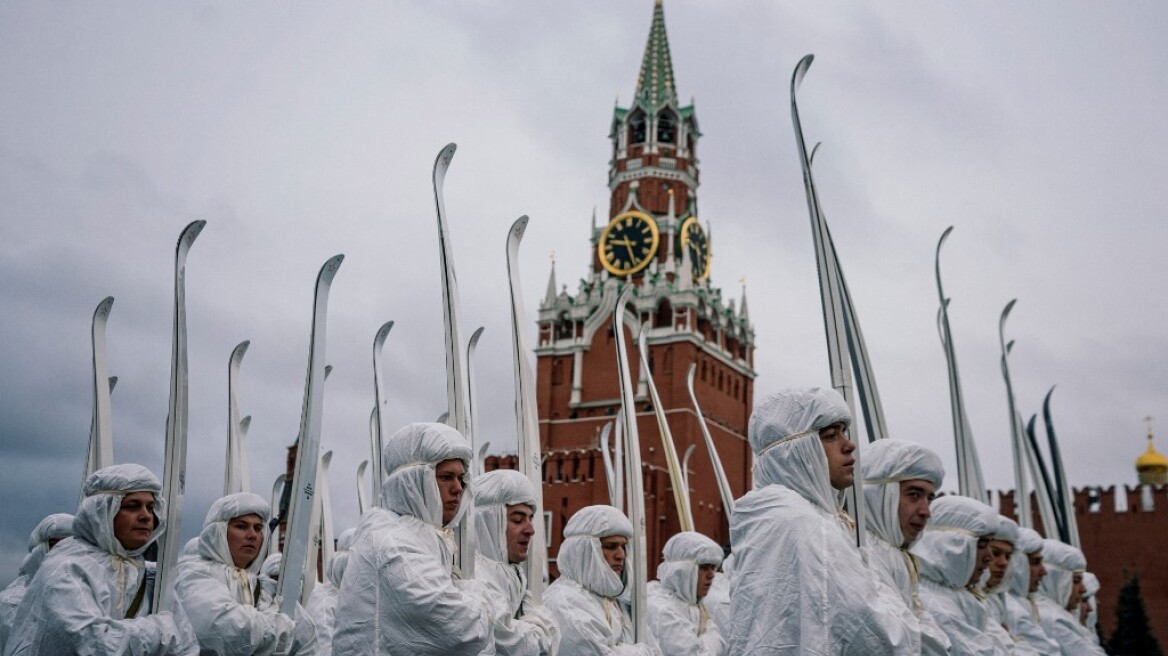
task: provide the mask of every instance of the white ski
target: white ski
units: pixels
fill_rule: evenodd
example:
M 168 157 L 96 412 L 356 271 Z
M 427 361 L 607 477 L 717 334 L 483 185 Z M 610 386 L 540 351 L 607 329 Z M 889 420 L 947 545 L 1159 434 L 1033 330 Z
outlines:
M 286 474 L 280 474 L 275 480 L 272 491 L 271 502 L 272 515 L 274 519 L 279 512 L 279 506 L 284 485 L 287 481 Z M 272 526 L 271 533 L 265 556 L 265 558 L 281 551 L 279 546 L 280 536 L 279 524 L 277 523 Z
M 523 301 L 523 293 L 518 262 L 518 250 L 528 224 L 528 216 L 522 216 L 513 223 L 507 236 L 506 251 L 511 308 L 512 343 L 515 389 L 515 409 L 517 426 L 519 471 L 530 480 L 535 494 L 536 508 L 532 519 L 534 532 L 529 545 L 529 553 L 526 563 L 529 590 L 535 603 L 541 603 L 544 590 L 548 582 L 546 533 L 544 524 L 543 505 L 542 455 L 538 424 L 538 416 L 534 370 L 528 356 L 529 351 L 525 335 L 527 324 Z
M 228 433 L 226 451 L 226 462 L 223 492 L 223 496 L 246 491 L 243 484 L 242 461 L 242 449 L 240 433 L 240 415 L 236 391 L 238 384 L 238 375 L 242 360 L 251 342 L 245 340 L 236 346 L 229 357 L 228 376 Z
M 152 609 L 155 613 L 171 610 L 175 569 L 182 544 L 181 516 L 186 480 L 188 405 L 188 372 L 185 294 L 185 265 L 189 249 L 205 225 L 205 221 L 199 220 L 191 223 L 183 230 L 176 245 L 174 286 L 174 304 L 169 412 L 167 418 L 163 486 L 163 493 L 166 499 L 166 531 L 158 541 L 158 557 Z
M 1017 411 L 1008 365 L 1008 355 L 1014 345 L 1013 341 L 1006 342 L 1004 335 L 1005 323 L 1017 299 L 1013 299 L 1004 307 L 999 320 L 999 337 L 1001 352 L 1000 365 L 1006 388 L 1010 418 L 1011 440 L 1014 462 L 1015 486 L 1015 512 L 1019 526 L 1032 529 L 1033 525 L 1029 502 L 1029 488 L 1027 478 L 1027 458 L 1020 415 Z
M 799 61 L 793 73 L 790 87 L 791 113 L 810 216 L 817 266 L 830 372 L 833 388 L 840 392 L 851 412 L 855 416 L 855 395 L 849 364 L 856 366 L 854 347 L 851 353 L 845 353 L 845 345 L 851 344 L 845 311 L 846 298 L 840 276 L 841 272 L 822 212 L 812 175 L 811 160 L 806 147 L 796 100 L 796 92 L 815 57 L 809 54 Z M 866 529 L 862 491 L 862 477 L 856 477 L 854 483 L 847 491 L 847 505 L 855 521 L 855 539 L 858 546 L 863 548 L 866 538 Z M 856 461 L 859 468 L 860 440 L 856 439 Z
M 480 326 L 472 334 L 467 347 L 466 366 L 468 398 L 468 426 L 466 438 L 472 444 L 472 450 L 477 441 L 477 415 L 475 382 L 473 362 L 473 356 L 479 340 L 485 328 Z M 471 469 L 474 477 L 482 474 L 484 470 L 485 451 L 480 448 L 475 451 Z
M 373 414 L 371 418 L 371 460 L 373 467 L 373 505 L 379 507 L 382 503 L 382 481 L 384 474 L 382 467 L 382 450 L 386 436 L 385 417 L 385 410 L 387 401 L 384 385 L 382 366 L 382 356 L 384 343 L 394 325 L 394 321 L 388 321 L 381 326 L 375 335 L 373 346 L 373 361 L 375 404 Z
M 458 317 L 459 299 L 443 196 L 444 180 L 457 145 L 452 143 L 444 147 L 435 159 L 432 178 L 436 207 L 439 238 L 447 382 L 447 423 L 467 437 L 468 428 L 466 378 L 461 359 L 461 343 L 458 330 Z M 464 503 L 466 507 L 465 518 L 456 529 L 458 552 L 455 559 L 456 565 L 464 579 L 474 578 L 475 547 L 472 519 L 474 515 L 473 499 L 468 496 Z M 471 442 L 472 458 L 476 446 Z
M 113 444 L 111 398 L 112 387 L 109 376 L 106 349 L 106 328 L 110 312 L 115 299 L 111 296 L 102 300 L 97 306 L 94 313 L 91 327 L 92 361 L 93 416 L 91 427 L 89 450 L 86 467 L 82 482 L 82 488 L 89 475 L 97 470 L 113 464 Z
M 251 492 L 249 467 L 249 463 L 247 453 L 247 438 L 253 416 L 249 415 L 240 420 L 238 437 L 239 451 L 239 473 L 242 491 L 247 492 Z
M 633 292 L 632 284 L 626 282 L 616 304 L 613 314 L 613 329 L 616 336 L 616 346 L 626 445 L 626 478 L 628 486 L 628 516 L 633 528 L 634 535 L 630 542 L 629 557 L 626 561 L 631 570 L 629 574 L 629 588 L 634 639 L 635 643 L 650 642 L 647 624 L 647 545 L 640 438 L 636 422 L 635 399 L 624 332 L 624 314 Z
M 734 509 L 734 497 L 724 470 L 723 465 L 711 435 L 704 415 L 698 403 L 694 385 L 695 375 L 697 368 L 696 363 L 692 363 L 687 373 L 687 387 L 710 458 L 726 518 L 728 522 Z
M 316 489 L 316 471 L 318 466 L 323 404 L 323 390 L 325 371 L 326 322 L 330 285 L 343 260 L 344 255 L 337 255 L 327 261 L 320 270 L 316 282 L 308 364 L 296 463 L 285 543 L 277 594 L 282 597 L 280 612 L 293 617 L 304 585 L 306 562 L 311 534 L 311 517 Z
M 369 464 L 369 460 L 363 460 L 358 466 L 356 478 L 357 484 L 357 493 L 358 499 L 359 515 L 364 515 L 368 507 L 366 492 L 365 475 L 366 470 Z
M 638 337 L 638 349 L 642 370 L 653 405 L 673 490 L 673 497 L 679 521 L 680 530 L 689 532 L 694 531 L 693 519 L 688 488 L 685 481 L 685 475 L 680 462 L 670 428 L 654 382 L 649 360 L 647 336 L 650 325 L 646 324 L 641 327 Z
M 985 502 L 989 501 L 976 447 L 965 408 L 959 373 L 948 313 L 950 299 L 945 296 L 942 283 L 940 263 L 941 248 L 952 231 L 954 226 L 948 226 L 938 241 L 935 254 L 935 276 L 940 306 L 938 324 L 943 348 L 945 352 L 950 394 L 951 413 L 956 449 L 959 490 L 959 494 Z

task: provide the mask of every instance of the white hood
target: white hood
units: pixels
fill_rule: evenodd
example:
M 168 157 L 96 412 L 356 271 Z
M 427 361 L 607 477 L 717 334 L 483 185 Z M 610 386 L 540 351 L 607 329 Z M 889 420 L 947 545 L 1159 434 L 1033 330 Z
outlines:
M 259 547 L 258 554 L 263 554 L 265 546 L 270 537 L 268 527 L 271 511 L 268 502 L 255 493 L 238 493 L 222 497 L 213 503 L 205 518 L 203 528 L 198 539 L 198 554 L 201 558 L 235 568 L 227 540 L 227 526 L 230 521 L 238 517 L 253 514 L 260 516 L 264 524 L 263 542 Z M 263 561 L 258 555 L 245 569 L 250 575 L 259 575 Z
M 1011 559 L 1010 567 L 1006 576 L 1008 583 L 1008 593 L 1025 598 L 1029 595 L 1029 586 L 1030 574 L 1028 556 L 1036 552 L 1041 552 L 1043 547 L 1043 537 L 1032 529 L 1019 526 L 1019 534 L 1014 555 Z
M 498 563 L 509 564 L 506 535 L 508 516 L 507 506 L 522 504 L 528 506 L 535 512 L 534 490 L 529 479 L 518 471 L 500 469 L 478 476 L 474 482 L 475 496 L 475 528 L 478 549 L 484 556 Z
M 861 465 L 863 476 L 863 491 L 865 499 L 867 528 L 883 540 L 897 548 L 903 548 L 905 540 L 899 521 L 900 482 L 911 480 L 927 480 L 939 490 L 944 477 L 944 466 L 936 453 L 915 443 L 896 439 L 881 439 L 866 447 Z
M 1073 585 L 1073 573 L 1082 572 L 1086 570 L 1086 561 L 1082 552 L 1078 549 L 1061 541 L 1046 539 L 1043 544 L 1044 566 L 1047 572 L 1040 585 L 1039 591 L 1057 603 L 1060 607 L 1065 608 L 1070 598 Z
M 342 532 L 338 538 L 336 548 L 330 561 L 325 571 L 326 576 L 329 582 L 339 590 L 350 554 L 350 548 L 357 528 L 350 528 Z
M 28 546 L 29 552 L 22 561 L 19 571 L 20 576 L 26 576 L 30 579 L 36 572 L 49 550 L 48 542 L 53 539 L 60 540 L 73 536 L 73 515 L 60 513 L 50 515 L 41 520 L 30 534 Z
M 564 538 L 558 553 L 557 562 L 561 575 L 602 597 L 616 598 L 624 589 L 628 563 L 622 575 L 618 576 L 608 564 L 603 555 L 600 541 L 602 537 L 621 536 L 631 540 L 633 536 L 633 527 L 625 515 L 614 507 L 605 505 L 596 505 L 583 508 L 571 517 L 564 528 Z
M 385 471 L 382 496 L 383 507 L 398 514 L 416 517 L 437 528 L 442 528 L 443 505 L 436 481 L 435 468 L 440 462 L 451 459 L 462 459 L 468 473 L 464 480 L 469 480 L 471 450 L 465 438 L 454 429 L 443 424 L 429 423 L 413 423 L 405 426 L 393 434 L 383 447 L 383 466 Z M 470 487 L 465 486 L 458 513 L 448 525 L 453 526 L 458 524 L 472 494 Z
M 143 466 L 134 464 L 121 464 L 103 468 L 90 475 L 84 486 L 85 498 L 81 501 L 73 523 L 74 536 L 116 556 L 128 559 L 137 558 L 164 533 L 166 525 L 166 507 L 162 492 L 162 486 L 156 476 Z M 156 525 L 147 542 L 143 546 L 128 552 L 114 536 L 114 518 L 120 509 L 122 499 L 128 494 L 134 492 L 152 492 L 155 499 L 154 510 Z
M 663 549 L 663 560 L 657 570 L 657 577 L 663 587 L 670 591 L 673 595 L 691 605 L 697 604 L 696 589 L 700 564 L 719 566 L 722 562 L 722 548 L 710 538 L 697 532 L 680 532 L 668 540 Z
M 959 496 L 945 496 L 935 501 L 931 507 L 932 518 L 920 538 L 910 550 L 918 558 L 921 576 L 948 588 L 964 588 L 975 570 L 977 563 L 977 542 L 980 537 L 989 537 L 996 529 L 995 511 L 987 505 L 971 498 Z
M 832 389 L 810 388 L 785 390 L 767 397 L 756 405 L 749 421 L 748 436 L 755 458 L 753 476 L 755 489 L 774 484 L 780 484 L 796 492 L 825 512 L 833 514 L 838 510 L 837 496 L 831 485 L 827 460 L 817 431 L 837 423 L 851 424 L 851 414 L 839 393 Z

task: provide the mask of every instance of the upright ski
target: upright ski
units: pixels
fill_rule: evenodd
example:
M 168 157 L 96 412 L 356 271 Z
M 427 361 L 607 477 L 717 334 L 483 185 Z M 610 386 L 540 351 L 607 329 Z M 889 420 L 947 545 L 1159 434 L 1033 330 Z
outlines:
M 375 404 L 373 414 L 371 418 L 371 460 L 373 467 L 373 505 L 380 507 L 382 503 L 382 480 L 385 474 L 382 468 L 382 451 L 386 435 L 385 414 L 387 399 L 384 387 L 384 381 L 382 367 L 382 354 L 385 341 L 394 325 L 394 321 L 387 321 L 379 329 L 375 335 L 373 346 L 373 361 Z
M 277 594 L 282 597 L 280 612 L 294 616 L 304 583 L 311 532 L 311 516 L 315 498 L 322 418 L 328 297 L 332 281 L 343 260 L 344 255 L 336 255 L 324 264 L 317 277 L 306 381 L 295 471 L 292 483 L 293 494 L 290 503 L 290 514 Z
M 244 487 L 242 465 L 243 454 L 240 433 L 240 415 L 237 397 L 238 378 L 241 362 L 251 342 L 245 340 L 236 346 L 229 357 L 228 376 L 228 432 L 226 462 L 223 492 L 224 496 L 231 494 L 247 491 Z
M 479 340 L 485 328 L 480 326 L 472 334 L 467 346 L 466 364 L 468 399 L 468 421 L 467 440 L 473 445 L 478 444 L 477 428 L 476 395 L 474 371 L 474 354 Z M 474 451 L 474 457 L 471 468 L 473 476 L 481 475 L 484 471 L 485 453 L 480 444 Z
M 649 361 L 647 338 L 648 326 L 643 324 L 638 337 L 638 348 L 642 370 L 653 405 L 673 489 L 673 496 L 678 515 L 680 531 L 694 531 L 693 517 L 688 488 L 685 479 L 684 470 L 680 462 L 670 428 L 654 382 Z
M 1032 528 L 1033 524 L 1029 504 L 1029 490 L 1026 471 L 1026 450 L 1021 419 L 1016 407 L 1015 398 L 1010 377 L 1008 363 L 1008 355 L 1014 344 L 1013 340 L 1006 342 L 1004 334 L 1004 326 L 1009 315 L 1017 300 L 1013 299 L 1004 307 L 999 320 L 999 338 L 1001 350 L 1000 365 L 1006 387 L 1011 433 L 1011 442 L 1014 462 L 1016 515 L 1019 525 L 1026 528 Z
M 617 301 L 613 314 L 613 329 L 616 336 L 617 361 L 622 403 L 624 408 L 623 417 L 626 442 L 626 478 L 628 485 L 628 516 L 633 527 L 633 538 L 630 542 L 629 558 L 625 561 L 631 567 L 629 587 L 634 638 L 635 643 L 650 641 L 647 625 L 647 544 L 640 439 L 636 423 L 635 402 L 624 330 L 624 313 L 632 295 L 633 287 L 627 282 Z
M 956 447 L 959 488 L 960 494 L 987 503 L 988 499 L 976 447 L 966 412 L 948 314 L 949 299 L 945 295 L 942 284 L 940 262 L 941 248 L 954 228 L 950 226 L 944 231 L 937 244 L 935 258 L 935 273 L 937 289 L 940 305 L 938 322 L 943 348 L 945 352 L 950 394 L 952 423 Z
M 443 193 L 445 177 L 456 148 L 452 142 L 442 149 L 435 160 L 432 179 L 436 206 L 439 238 L 447 381 L 447 422 L 466 437 L 468 428 L 466 378 L 461 359 L 461 344 L 458 331 L 458 316 L 459 301 Z M 463 578 L 474 578 L 475 551 L 473 521 L 462 521 L 455 532 L 458 549 L 456 564 Z M 473 499 L 467 497 L 465 517 L 473 517 Z M 472 455 L 476 446 L 471 442 Z
M 356 478 L 359 515 L 364 515 L 369 506 L 367 500 L 366 491 L 365 474 L 370 461 L 364 459 L 358 466 Z
M 174 286 L 174 311 L 169 411 L 167 418 L 163 491 L 166 501 L 166 531 L 159 540 L 158 557 L 152 612 L 171 611 L 176 563 L 182 546 L 181 517 L 186 478 L 188 409 L 188 368 L 185 293 L 185 265 L 189 249 L 205 225 L 205 221 L 200 220 L 190 223 L 182 232 L 176 245 Z
M 699 405 L 695 391 L 694 382 L 697 364 L 691 364 L 687 373 L 687 389 L 697 417 L 698 421 L 710 458 L 725 514 L 728 522 L 732 514 L 734 505 L 734 497 L 721 461 L 703 413 Z
M 796 93 L 814 58 L 810 54 L 801 59 L 794 70 L 790 86 L 791 112 L 810 216 L 817 266 L 830 372 L 833 388 L 840 392 L 850 410 L 855 414 L 855 402 L 852 377 L 848 366 L 849 358 L 853 367 L 857 365 L 856 349 L 861 348 L 854 312 L 841 281 L 842 270 L 839 266 L 834 247 L 822 211 L 812 174 L 811 159 L 807 151 L 796 102 Z M 855 538 L 858 546 L 863 548 L 866 538 L 866 528 L 861 477 L 857 477 L 847 492 L 847 505 L 855 521 Z M 876 429 L 875 420 L 866 417 L 869 431 Z M 860 440 L 855 440 L 857 445 L 856 458 L 858 462 Z M 853 331 L 849 335 L 849 317 Z M 849 352 L 845 353 L 845 345 L 849 345 Z M 870 432 L 870 439 L 876 435 Z
M 539 433 L 534 371 L 528 356 L 529 350 L 524 332 L 527 324 L 523 301 L 523 293 L 518 260 L 518 251 L 528 223 L 528 216 L 522 216 L 510 226 L 506 243 L 506 254 L 511 314 L 513 369 L 515 388 L 515 410 L 518 439 L 519 471 L 525 475 L 532 484 L 536 505 L 532 520 L 534 533 L 529 544 L 529 555 L 526 562 L 529 590 L 535 603 L 541 603 L 543 593 L 548 583 L 546 538 L 543 510 L 542 453 Z
M 113 464 L 113 444 L 111 398 L 112 387 L 108 373 L 106 346 L 106 329 L 109 315 L 115 299 L 111 296 L 102 300 L 97 306 L 93 316 L 91 328 L 92 360 L 93 418 L 91 424 L 89 451 L 84 475 L 82 481 L 82 489 L 88 476 L 97 470 Z

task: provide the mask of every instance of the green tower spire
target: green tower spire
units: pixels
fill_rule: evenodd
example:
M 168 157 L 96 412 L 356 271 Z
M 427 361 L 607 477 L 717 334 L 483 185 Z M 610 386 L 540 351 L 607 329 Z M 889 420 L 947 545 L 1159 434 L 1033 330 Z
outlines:
M 665 25 L 662 0 L 655 0 L 653 19 L 640 70 L 635 97 L 651 110 L 670 102 L 676 105 L 678 101 Z

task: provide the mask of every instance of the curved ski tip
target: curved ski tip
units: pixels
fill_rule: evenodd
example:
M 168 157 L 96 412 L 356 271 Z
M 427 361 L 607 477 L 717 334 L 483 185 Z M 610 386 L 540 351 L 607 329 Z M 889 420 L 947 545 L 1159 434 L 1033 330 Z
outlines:
M 510 231 L 510 235 L 515 237 L 516 240 L 521 240 L 529 223 L 529 219 L 528 215 L 523 215 L 516 220 L 512 225 Z
M 809 167 L 814 164 L 814 160 L 819 149 L 823 142 L 817 142 L 812 149 L 810 154 L 808 158 L 808 163 Z
M 1011 299 L 1007 304 L 1003 310 L 1001 316 L 1003 321 L 1010 312 L 1014 306 L 1018 299 Z
M 803 79 L 814 60 L 814 54 L 807 54 L 796 65 L 792 78 L 792 88 L 793 90 L 799 87 Z
M 206 225 L 206 220 L 197 220 L 190 223 L 185 227 L 180 235 L 180 243 L 185 242 L 188 246 L 194 242 L 194 241 Z
M 473 332 L 471 336 L 469 341 L 469 345 L 472 346 L 476 345 L 485 329 L 486 327 L 480 326 Z
M 112 394 L 117 384 L 118 380 L 118 376 L 110 376 L 108 379 L 110 393 Z
M 687 381 L 687 385 L 692 389 L 693 384 L 695 377 L 697 366 L 696 362 L 692 362 L 689 367 L 686 376 Z
M 442 148 L 438 154 L 435 161 L 435 167 L 436 171 L 440 167 L 444 169 L 448 168 L 457 148 L 457 143 L 451 142 Z
M 375 335 L 375 344 L 383 344 L 394 325 L 394 321 L 392 320 L 386 322 L 380 327 Z
M 107 318 L 111 310 L 115 300 L 113 296 L 107 296 L 96 306 L 94 316 L 96 318 Z
M 1054 391 L 1057 386 L 1057 384 L 1051 387 L 1048 391 L 1044 398 L 1044 405 L 1048 403 Z
M 324 377 L 326 381 L 328 377 L 332 372 L 333 370 L 333 365 L 326 365 L 324 369 Z
M 939 251 L 942 245 L 946 240 L 955 227 L 951 225 L 946 228 L 943 232 L 938 242 L 937 249 Z
M 327 465 L 330 463 L 333 456 L 333 451 L 329 449 L 321 458 L 322 464 Z
M 363 460 L 359 465 L 357 469 L 357 473 L 358 477 L 363 477 L 366 470 L 369 464 L 369 460 Z
M 238 360 L 242 358 L 250 346 L 250 340 L 244 340 L 236 346 L 233 350 L 231 357 L 232 360 Z
M 245 435 L 248 431 L 252 420 L 252 415 L 248 415 L 243 418 L 240 421 L 239 427 L 241 432 Z
M 318 282 L 332 283 L 331 282 L 344 259 L 344 254 L 338 254 L 326 261 L 322 267 L 318 276 Z

